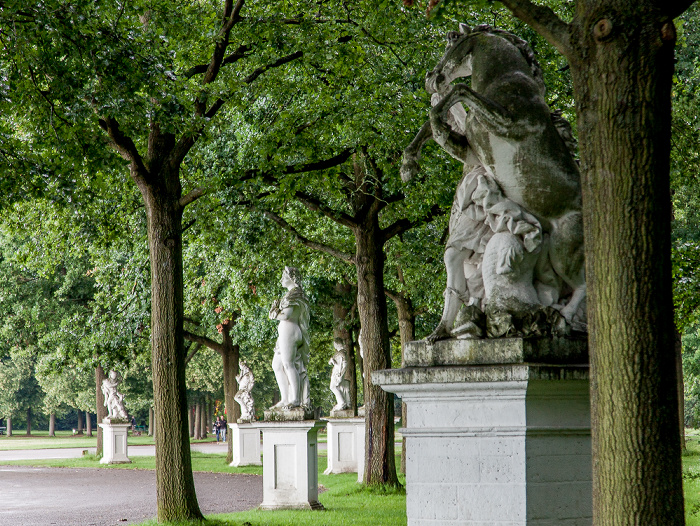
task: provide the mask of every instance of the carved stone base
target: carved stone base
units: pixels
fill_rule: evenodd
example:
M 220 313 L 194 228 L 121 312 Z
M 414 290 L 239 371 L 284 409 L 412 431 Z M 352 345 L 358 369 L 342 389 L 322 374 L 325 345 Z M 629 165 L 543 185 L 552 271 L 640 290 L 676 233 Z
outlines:
M 306 509 L 319 510 L 324 508 L 318 500 L 318 460 L 317 431 L 325 425 L 320 421 L 298 421 L 275 422 L 263 421 L 255 425 L 263 431 L 263 501 L 260 506 L 263 509 Z
M 327 420 L 327 454 L 328 464 L 324 474 L 332 474 L 354 472 L 358 472 L 358 482 L 363 482 L 365 453 L 365 418 L 333 418 Z
M 232 423 L 227 425 L 230 428 L 233 453 L 233 459 L 229 466 L 236 467 L 254 465 L 262 465 L 261 457 L 260 430 L 257 425 L 251 424 L 234 424 Z
M 445 341 L 443 350 L 453 351 L 434 353 L 413 341 L 407 348 L 420 351 L 421 360 L 443 362 L 441 366 L 418 366 L 373 372 L 372 381 L 387 391 L 398 394 L 407 405 L 407 427 L 400 431 L 406 439 L 406 459 L 407 519 L 411 526 L 459 525 L 482 526 L 501 524 L 512 526 L 558 525 L 584 526 L 592 524 L 592 485 L 588 365 L 563 365 L 522 363 L 538 349 L 545 350 L 549 358 L 566 360 L 586 349 L 575 344 L 568 350 L 559 347 L 560 342 L 541 343 L 533 348 L 530 341 L 505 340 Z M 510 357 L 510 363 L 494 364 L 495 356 Z M 492 365 L 463 365 L 464 361 L 484 361 Z M 450 353 L 457 364 L 444 363 Z M 562 353 L 548 352 L 558 348 Z
M 354 410 L 352 409 L 345 409 L 341 410 L 331 410 L 330 413 L 330 417 L 333 418 L 352 418 L 356 415 L 354 415 Z
M 264 421 L 271 421 L 280 422 L 295 421 L 314 420 L 314 413 L 313 409 L 308 409 L 301 407 L 291 408 L 293 409 L 271 408 L 264 411 Z
M 365 415 L 365 409 L 364 405 L 360 407 L 359 406 L 357 410 L 358 414 L 358 417 L 364 417 Z
M 106 418 L 103 422 L 97 425 L 103 429 L 103 454 L 100 464 L 111 464 L 132 463 L 128 456 L 127 433 L 131 425 L 127 423 L 109 423 Z

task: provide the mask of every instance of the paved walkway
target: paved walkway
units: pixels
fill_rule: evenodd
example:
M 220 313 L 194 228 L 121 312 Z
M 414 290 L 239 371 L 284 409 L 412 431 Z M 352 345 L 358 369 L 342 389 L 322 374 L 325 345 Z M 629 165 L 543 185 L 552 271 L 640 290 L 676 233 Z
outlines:
M 136 523 L 156 517 L 156 477 L 154 471 L 121 469 L 77 468 L 49 468 L 0 465 L 0 523 L 15 526 L 107 526 Z M 195 473 L 194 478 L 199 505 L 204 514 L 235 512 L 255 508 L 262 502 L 262 477 L 254 475 L 215 473 Z M 8 451 L 0 451 L 0 461 L 46 458 L 73 458 L 82 455 L 85 448 Z M 222 443 L 192 444 L 192 449 L 209 453 L 225 453 L 225 447 Z M 155 455 L 154 446 L 129 446 L 129 456 Z

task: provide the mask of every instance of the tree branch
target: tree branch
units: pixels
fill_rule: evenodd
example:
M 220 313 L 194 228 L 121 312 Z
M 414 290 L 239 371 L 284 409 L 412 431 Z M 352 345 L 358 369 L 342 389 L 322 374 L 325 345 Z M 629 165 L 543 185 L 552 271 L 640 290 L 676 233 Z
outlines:
M 296 51 L 296 52 L 280 58 L 271 63 L 258 67 L 244 79 L 244 83 L 250 84 L 256 80 L 259 76 L 269 70 L 283 65 L 293 61 L 303 56 L 303 51 Z
M 252 46 L 247 44 L 242 44 L 232 53 L 224 58 L 221 63 L 221 66 L 234 63 L 243 58 L 247 57 L 249 52 L 252 50 Z M 209 64 L 199 64 L 192 67 L 183 73 L 183 76 L 189 79 L 196 75 L 206 73 L 209 67 Z
M 403 218 L 396 221 L 381 231 L 385 242 L 397 235 L 400 235 L 406 231 L 418 225 L 430 222 L 440 216 L 445 215 L 445 211 L 436 204 L 435 204 L 427 214 L 421 218 L 413 221 Z
M 201 349 L 202 345 L 201 343 L 195 343 L 191 348 L 188 353 L 185 360 L 185 366 L 187 365 L 200 349 Z
M 112 143 L 112 145 L 124 159 L 130 161 L 133 167 L 136 168 L 136 172 L 142 177 L 146 176 L 148 172 L 138 151 L 132 139 L 121 131 L 117 120 L 112 117 L 99 117 L 98 122 L 100 126 L 107 134 Z
M 204 195 L 207 192 L 203 189 L 198 187 L 192 190 L 188 193 L 180 198 L 178 202 L 179 209 L 184 209 L 186 206 Z
M 354 257 L 325 244 L 312 241 L 302 235 L 284 219 L 273 212 L 265 210 L 263 214 L 270 219 L 277 223 L 281 228 L 295 236 L 303 245 L 318 251 L 324 252 L 345 262 L 351 264 L 355 264 Z
M 575 58 L 570 43 L 569 25 L 561 20 L 549 7 L 537 5 L 529 0 L 501 0 L 501 2 L 517 17 L 534 29 L 559 51 L 567 60 L 571 61 Z
M 184 330 L 183 334 L 185 339 L 192 342 L 205 346 L 221 354 L 223 351 L 223 345 L 207 337 L 203 336 L 197 335 L 186 330 Z

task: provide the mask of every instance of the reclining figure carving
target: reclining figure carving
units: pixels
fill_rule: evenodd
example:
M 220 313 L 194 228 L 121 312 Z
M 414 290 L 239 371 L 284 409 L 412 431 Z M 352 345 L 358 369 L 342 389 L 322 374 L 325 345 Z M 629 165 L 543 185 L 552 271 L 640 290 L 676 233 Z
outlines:
M 471 28 L 460 24 L 460 32 L 448 32 L 446 52 L 438 64 L 426 77 L 426 90 L 432 94 L 431 116 L 405 151 L 401 174 L 404 181 L 410 180 L 419 170 L 420 149 L 431 138 L 464 165 L 464 175 L 457 188 L 450 218 L 450 233 L 444 257 L 447 271 L 447 285 L 442 319 L 427 341 L 453 337 L 482 337 L 485 324 L 488 336 L 495 337 L 513 334 L 526 335 L 541 332 L 543 324 L 559 334 L 572 329 L 585 330 L 585 285 L 580 176 L 573 154 L 573 141 L 570 126 L 559 114 L 551 112 L 544 99 L 545 90 L 541 71 L 528 44 L 511 33 L 486 26 Z M 463 303 L 467 316 L 466 323 L 453 327 Z M 451 82 L 471 76 L 471 85 Z

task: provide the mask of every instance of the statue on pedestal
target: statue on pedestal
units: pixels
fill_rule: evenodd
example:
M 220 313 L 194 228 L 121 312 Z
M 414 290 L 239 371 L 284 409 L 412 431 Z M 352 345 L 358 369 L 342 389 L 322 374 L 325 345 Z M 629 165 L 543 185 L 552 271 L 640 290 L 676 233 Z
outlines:
M 104 421 L 121 420 L 126 421 L 129 419 L 123 403 L 124 395 L 118 392 L 117 388 L 121 380 L 117 372 L 111 369 L 107 377 L 102 382 L 101 389 L 104 396 L 104 404 L 108 410 L 108 416 Z
M 343 340 L 339 339 L 335 339 L 333 343 L 336 352 L 330 359 L 328 363 L 333 366 L 330 383 L 330 388 L 336 398 L 336 404 L 331 411 L 338 411 L 350 408 L 350 388 L 349 381 L 345 378 L 345 374 L 347 367 L 347 356 Z
M 309 381 L 307 371 L 309 359 L 309 336 L 308 332 L 310 316 L 309 302 L 302 289 L 300 272 L 295 267 L 285 267 L 280 284 L 289 290 L 282 299 L 274 301 L 269 312 L 270 319 L 279 320 L 278 337 L 275 347 L 272 365 L 281 395 L 281 401 L 270 409 L 290 409 L 298 407 L 311 409 Z
M 239 388 L 233 399 L 241 406 L 241 416 L 238 420 L 239 423 L 250 422 L 255 419 L 254 401 L 251 392 L 255 382 L 253 374 L 244 361 L 240 361 L 240 371 L 236 378 Z
M 460 32 L 448 32 L 446 53 L 426 79 L 426 90 L 432 94 L 432 108 L 429 119 L 405 151 L 401 174 L 404 181 L 411 179 L 419 170 L 420 149 L 427 140 L 433 139 L 449 154 L 463 163 L 463 177 L 457 188 L 450 219 L 450 233 L 444 257 L 447 273 L 447 284 L 442 319 L 433 333 L 426 339 L 430 342 L 451 337 L 461 338 L 565 334 L 571 330 L 586 331 L 584 258 L 580 176 L 573 152 L 575 146 L 569 124 L 557 112 L 551 112 L 545 101 L 542 72 L 528 44 L 513 34 L 487 26 L 469 27 L 460 24 Z M 452 81 L 471 76 L 471 85 Z

